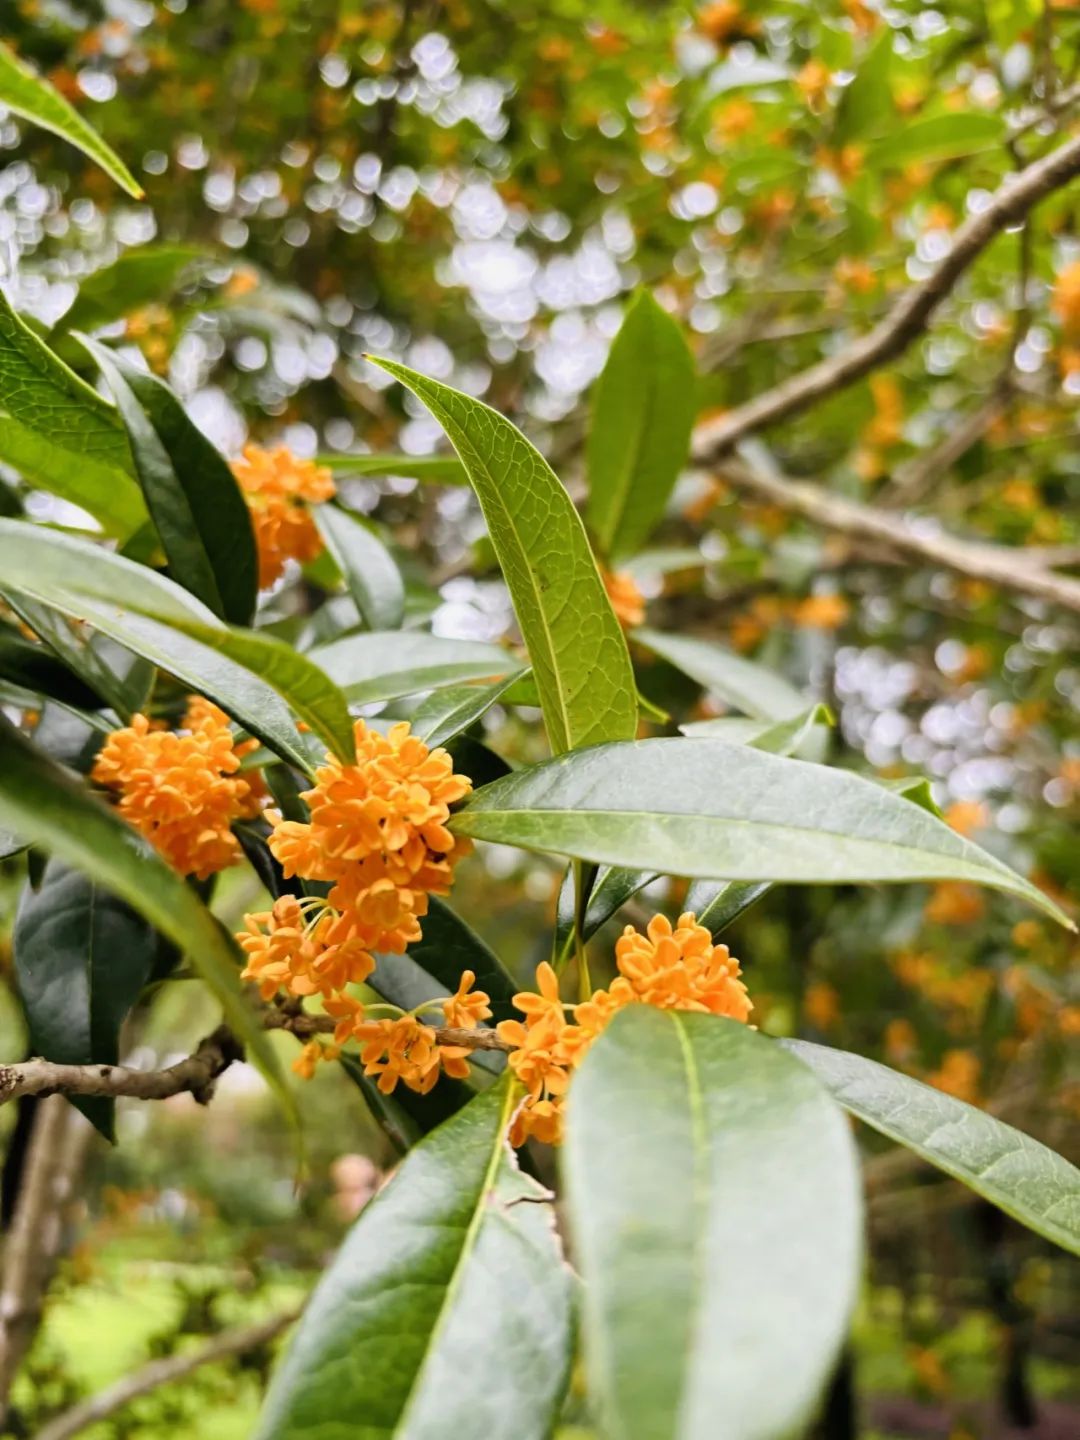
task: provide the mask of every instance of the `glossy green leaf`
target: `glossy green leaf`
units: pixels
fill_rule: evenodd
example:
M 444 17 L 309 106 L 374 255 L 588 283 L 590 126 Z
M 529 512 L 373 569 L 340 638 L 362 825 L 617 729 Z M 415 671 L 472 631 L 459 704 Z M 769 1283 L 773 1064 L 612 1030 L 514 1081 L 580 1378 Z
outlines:
M 1058 906 L 1030 882 L 917 806 L 856 775 L 710 739 L 671 738 L 601 746 L 519 771 L 476 791 L 450 821 L 455 832 L 476 838 L 608 864 L 695 877 L 816 883 L 901 882 L 949 878 L 984 884 L 1025 899 L 1069 925 Z
M 211 611 L 170 580 L 93 544 L 18 521 L 0 521 L 0 572 L 24 593 L 75 618 L 80 618 L 210 697 L 254 735 L 303 770 L 310 769 L 309 757 L 284 700 L 344 759 L 353 756 L 352 727 L 343 696 L 331 680 L 308 659 L 275 638 L 224 626 Z
M 133 198 L 142 199 L 144 192 L 122 161 L 100 136 L 52 86 L 23 63 L 6 45 L 0 44 L 0 105 L 60 136 L 88 156 Z
M 587 522 L 601 554 L 614 562 L 638 551 L 658 524 L 687 455 L 696 407 L 694 362 L 680 324 L 644 289 L 632 298 L 594 390 L 586 456 L 588 480 Z
M 610 866 L 600 866 L 592 884 L 581 928 L 582 938 L 587 940 L 645 885 L 658 878 L 655 872 Z M 555 950 L 557 955 L 568 954 L 573 940 L 576 899 L 573 866 L 569 866 L 560 890 L 557 903 Z
M 620 1013 L 592 1047 L 570 1089 L 562 1160 L 576 1260 L 582 1273 L 586 1370 L 602 1433 L 624 1440 L 776 1440 L 795 1434 L 808 1421 L 844 1338 L 857 1289 L 860 1259 L 860 1209 L 857 1161 L 847 1122 L 818 1083 L 775 1044 L 747 1027 L 719 1017 L 633 1006 Z
M 519 677 L 512 677 L 484 685 L 461 685 L 434 692 L 421 703 L 411 718 L 411 729 L 430 746 L 443 745 L 473 724 L 502 698 Z
M 773 888 L 773 881 L 751 882 L 696 880 L 689 886 L 683 908 L 694 913 L 699 923 L 709 929 L 715 939 L 729 925 Z
M 476 975 L 475 988 L 489 993 L 493 1013 L 492 1023 L 517 1016 L 511 1002 L 513 994 L 519 989 L 493 950 L 446 902 L 431 896 L 428 913 L 423 922 L 421 941 L 409 947 L 408 956 L 430 975 L 449 993 L 456 990 L 461 974 L 468 968 Z
M 410 1152 L 387 1186 L 367 1206 L 311 1299 L 271 1388 L 257 1438 L 265 1440 L 445 1440 L 447 1436 L 484 1436 L 486 1440 L 548 1440 L 566 1383 L 570 1358 L 570 1272 L 562 1260 L 546 1191 L 518 1170 L 504 1138 L 514 1098 L 505 1082 L 482 1094 Z
M 162 381 L 94 340 L 77 333 L 76 337 L 93 357 L 111 389 L 127 432 L 135 467 L 149 511 L 166 554 L 172 577 L 223 619 L 239 625 L 251 624 L 257 597 L 257 556 L 249 510 L 227 461 L 187 415 L 180 402 Z
M 1080 1256 L 1080 1170 L 1061 1155 L 991 1115 L 908 1076 L 857 1055 L 801 1041 L 782 1041 L 788 1050 L 810 1068 L 839 1104 L 876 1130 L 906 1147 L 959 1181 L 1037 1233 Z
M 0 678 L 35 694 L 51 697 L 65 704 L 86 709 L 96 709 L 100 703 L 99 695 L 67 667 L 59 662 L 46 647 L 28 640 L 13 626 L 0 622 Z
M 784 679 L 765 667 L 736 654 L 713 642 L 693 637 L 666 634 L 642 628 L 634 632 L 634 640 L 691 678 L 707 690 L 750 717 L 772 721 L 788 720 L 806 712 L 806 699 Z
M 199 259 L 206 256 L 206 252 L 192 246 L 160 244 L 141 246 L 125 251 L 113 262 L 98 269 L 81 281 L 76 299 L 59 321 L 56 331 L 92 331 L 115 321 L 146 305 L 163 302 L 186 269 Z
M 416 456 L 389 454 L 347 455 L 318 455 L 316 463 L 344 476 L 392 476 L 438 484 L 467 485 L 469 481 L 464 465 L 455 456 L 429 455 Z
M 991 149 L 1000 144 L 1004 136 L 1004 122 L 1001 114 L 970 110 L 945 113 L 906 124 L 870 147 L 866 162 L 874 168 L 888 168 L 953 157 L 967 157 L 981 150 Z
M 144 917 L 92 879 L 55 861 L 48 864 L 40 890 L 25 889 L 13 933 L 14 968 L 19 994 L 26 1012 L 30 1046 L 35 1054 L 66 1064 L 118 1063 L 120 1029 L 154 968 L 160 938 Z M 73 1098 L 73 1102 L 107 1138 L 113 1139 L 114 1102 L 104 1097 Z
M 239 978 L 239 952 L 192 888 L 167 864 L 149 842 L 59 765 L 47 758 L 7 722 L 0 718 L 0 825 L 28 843 L 43 847 L 57 860 L 78 871 L 129 905 L 182 950 L 219 1000 L 227 1021 L 291 1109 L 275 1056 Z
M 146 523 L 147 511 L 137 485 L 130 475 L 113 464 L 103 463 L 85 455 L 74 461 L 70 450 L 44 432 L 28 428 L 8 416 L 0 416 L 0 462 L 13 468 L 31 488 L 47 491 L 83 509 L 99 523 L 106 534 L 124 540 Z M 18 403 L 10 398 L 6 403 Z
M 481 642 L 447 639 L 422 631 L 395 631 L 355 633 L 310 651 L 310 657 L 343 691 L 351 703 L 362 704 L 399 698 L 420 691 L 458 685 L 465 680 L 482 680 L 519 674 L 524 666 L 506 649 Z
M 23 593 L 7 589 L 3 593 L 7 602 L 19 617 L 70 670 L 84 681 L 125 722 L 145 705 L 153 686 L 155 675 L 154 666 L 110 639 L 93 634 L 55 610 L 30 598 Z
M 371 630 L 393 631 L 401 626 L 405 608 L 405 590 L 400 571 L 386 547 L 369 528 L 344 510 L 332 504 L 314 506 L 312 513 L 324 541 L 340 570 L 361 615 Z
M 445 430 L 463 462 L 479 500 L 510 593 L 536 679 L 550 744 L 557 753 L 604 740 L 632 737 L 637 727 L 636 691 L 626 641 L 607 596 L 579 516 L 567 492 L 544 459 L 508 420 L 485 404 L 391 361 L 375 361 L 420 398 Z
M 18 316 L 0 290 L 0 406 L 24 428 L 42 435 L 54 446 L 93 463 L 133 474 L 133 464 L 127 439 L 117 411 L 57 357 L 29 326 Z
M 818 704 L 789 719 L 765 724 L 752 720 L 726 717 L 685 724 L 679 727 L 682 734 L 690 736 L 711 736 L 729 743 L 744 743 L 772 753 L 787 755 L 795 754 L 817 726 L 832 725 L 832 716 L 827 707 Z

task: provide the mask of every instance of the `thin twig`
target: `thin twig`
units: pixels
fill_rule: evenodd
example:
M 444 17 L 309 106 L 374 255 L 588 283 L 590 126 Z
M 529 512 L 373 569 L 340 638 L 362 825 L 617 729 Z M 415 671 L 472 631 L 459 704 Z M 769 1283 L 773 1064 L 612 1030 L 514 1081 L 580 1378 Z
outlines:
M 849 385 L 901 354 L 925 329 L 934 312 L 981 253 L 1000 232 L 1022 219 L 1042 200 L 1080 174 L 1080 139 L 1078 135 L 1017 174 L 1008 177 L 983 208 L 970 216 L 956 231 L 950 251 L 928 277 L 904 291 L 886 316 L 867 333 L 837 352 L 731 411 L 702 423 L 695 431 L 692 456 L 697 464 L 712 465 L 748 434 L 808 408 L 817 401 Z
M 723 461 L 716 471 L 718 478 L 761 497 L 776 506 L 853 540 L 876 542 L 891 551 L 930 565 L 937 565 L 963 575 L 1062 606 L 1080 614 L 1080 579 L 1054 573 L 1022 549 L 961 539 L 906 518 L 785 477 L 739 458 Z
M 225 1360 L 243 1354 L 271 1341 L 296 1320 L 300 1311 L 296 1307 L 257 1324 L 222 1331 L 204 1346 L 196 1350 L 155 1360 L 57 1416 L 36 1433 L 34 1440 L 68 1440 L 90 1426 L 112 1415 L 136 1399 L 160 1387 L 185 1377 L 204 1365 Z

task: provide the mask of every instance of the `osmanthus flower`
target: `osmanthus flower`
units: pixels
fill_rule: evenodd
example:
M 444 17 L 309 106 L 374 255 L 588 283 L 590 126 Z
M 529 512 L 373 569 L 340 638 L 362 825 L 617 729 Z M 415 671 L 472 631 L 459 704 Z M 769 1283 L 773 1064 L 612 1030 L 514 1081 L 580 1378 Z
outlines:
M 359 719 L 354 726 L 356 761 L 347 764 L 332 756 L 315 773 L 315 786 L 302 796 L 310 808 L 310 823 L 276 821 L 269 845 L 287 874 L 323 881 L 347 881 L 356 864 L 374 856 L 382 857 L 386 877 L 395 884 L 435 894 L 448 893 L 452 880 L 450 855 L 460 859 L 466 848 L 447 829 L 451 805 L 469 793 L 472 781 L 454 773 L 451 756 L 443 748 L 430 749 L 401 721 L 384 736 Z
M 447 1027 L 474 1030 L 482 1020 L 489 1018 L 492 1014 L 489 997 L 485 992 L 472 990 L 476 980 L 475 973 L 469 969 L 462 972 L 456 993 L 441 1002 Z
M 242 458 L 232 463 L 232 470 L 244 494 L 251 514 L 259 560 L 259 585 L 264 588 L 273 584 L 284 571 L 287 560 L 294 559 L 302 563 L 316 558 L 324 548 L 321 537 L 307 506 L 330 500 L 336 488 L 330 471 L 294 454 L 284 446 L 270 450 L 249 444 L 244 450 Z
M 526 1018 L 502 1022 L 497 1028 L 499 1037 L 513 1046 L 507 1062 L 528 1093 L 512 1124 L 510 1140 L 516 1147 L 531 1137 L 551 1144 L 560 1141 L 562 1100 L 570 1084 L 571 1074 L 614 1015 L 628 1004 L 649 1004 L 659 1008 L 714 1013 L 746 1024 L 753 1009 L 737 963 L 725 946 L 713 944 L 710 933 L 688 911 L 673 925 L 661 914 L 651 920 L 644 935 L 628 925 L 616 945 L 616 963 L 620 973 L 607 990 L 596 990 L 586 1001 L 567 1007 L 559 1001 L 557 976 L 546 962 L 537 969 L 537 991 L 514 995 L 514 1004 Z
M 238 774 L 244 756 L 258 745 L 253 739 L 236 745 L 226 715 L 210 701 L 196 695 L 190 699 L 179 733 L 167 730 L 143 714 L 134 715 L 130 725 L 112 732 L 99 753 L 90 774 L 95 782 L 118 793 L 120 814 L 145 835 L 179 873 L 204 879 L 241 859 L 240 845 L 230 828 L 235 820 L 254 817 L 262 805 L 263 789 L 258 776 Z
M 627 979 L 638 1001 L 661 1008 L 702 1011 L 747 1022 L 752 1008 L 745 984 L 739 979 L 740 967 L 724 945 L 714 945 L 709 930 L 697 924 L 695 916 L 688 912 L 681 915 L 674 929 L 664 915 L 656 915 L 648 924 L 645 937 L 628 925 L 616 945 L 616 962 L 621 975 Z
M 624 629 L 632 629 L 642 624 L 645 618 L 645 598 L 633 577 L 627 572 L 620 571 L 612 572 L 602 570 L 602 577 L 605 588 L 617 619 Z
M 422 1004 L 415 1012 L 399 1012 L 392 1018 L 373 1019 L 362 1002 L 346 992 L 326 998 L 323 1009 L 336 1021 L 333 1041 L 338 1050 L 351 1040 L 359 1041 L 365 1074 L 375 1077 L 382 1093 L 392 1093 L 399 1082 L 420 1093 L 428 1093 L 441 1072 L 458 1079 L 468 1078 L 470 1047 L 440 1043 L 435 1027 L 419 1018 L 425 1010 L 442 1009 L 446 1025 L 463 1030 L 473 1029 L 491 1015 L 490 998 L 485 992 L 473 989 L 475 974 L 465 970 L 454 995 Z
M 270 911 L 245 915 L 245 929 L 236 938 L 249 959 L 241 978 L 257 984 L 264 1001 L 281 992 L 300 998 L 318 993 L 329 998 L 335 996 L 350 984 L 366 982 L 375 967 L 374 957 L 356 938 L 334 934 L 338 916 L 319 899 L 302 901 L 288 894 L 277 899 Z

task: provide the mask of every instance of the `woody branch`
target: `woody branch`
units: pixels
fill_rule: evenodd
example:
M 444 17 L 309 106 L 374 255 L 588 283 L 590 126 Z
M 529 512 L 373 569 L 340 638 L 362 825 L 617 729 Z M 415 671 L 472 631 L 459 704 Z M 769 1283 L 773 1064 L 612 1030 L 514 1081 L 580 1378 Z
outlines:
M 1050 602 L 1080 614 L 1080 579 L 1060 574 L 1047 566 L 1045 553 L 962 539 L 900 515 L 834 494 L 815 485 L 796 481 L 739 457 L 721 461 L 714 471 L 719 478 L 778 507 L 853 541 L 873 543 L 892 553 L 1000 586 L 1005 590 Z
M 886 316 L 868 332 L 834 354 L 796 374 L 748 402 L 697 427 L 693 444 L 693 460 L 704 467 L 715 463 L 748 434 L 807 409 L 817 401 L 853 383 L 877 367 L 899 356 L 926 328 L 935 311 L 982 252 L 1003 230 L 1023 219 L 1039 202 L 1080 175 L 1080 139 L 1079 135 L 1017 173 L 1008 177 L 985 205 L 956 230 L 950 251 L 928 277 L 904 291 Z
M 0 1065 L 0 1106 L 20 1095 L 47 1095 L 54 1094 L 159 1100 L 189 1092 L 202 1105 L 211 1100 L 216 1082 L 234 1061 L 243 1060 L 243 1048 L 229 1029 L 223 1025 L 200 1043 L 196 1050 L 184 1059 L 160 1070 L 139 1070 L 119 1065 L 94 1064 L 82 1065 L 60 1063 L 37 1058 L 16 1064 Z M 285 1029 L 302 1040 L 333 1032 L 336 1024 L 330 1017 L 268 1009 L 262 1017 L 266 1029 Z M 482 1049 L 509 1052 L 513 1047 L 499 1038 L 493 1029 L 465 1029 L 454 1027 L 433 1027 L 436 1043 L 473 1050 Z

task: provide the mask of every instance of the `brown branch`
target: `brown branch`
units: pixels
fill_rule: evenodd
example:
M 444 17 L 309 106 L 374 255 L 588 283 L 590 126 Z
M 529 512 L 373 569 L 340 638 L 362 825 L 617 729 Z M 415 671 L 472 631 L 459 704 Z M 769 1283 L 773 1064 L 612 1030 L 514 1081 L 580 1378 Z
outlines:
M 199 1103 L 206 1104 L 211 1097 L 215 1080 L 235 1060 L 243 1058 L 243 1049 L 227 1027 L 222 1026 L 202 1042 L 193 1054 L 171 1066 L 158 1071 L 141 1071 L 118 1065 L 95 1064 L 83 1065 L 66 1064 L 37 1058 L 18 1064 L 0 1066 L 0 1105 L 23 1094 L 42 1095 L 62 1094 L 84 1096 L 128 1097 L 146 1099 L 163 1099 L 189 1091 Z
M 118 1065 L 73 1065 L 35 1058 L 25 1062 L 0 1066 L 0 1107 L 18 1095 L 64 1095 L 122 1097 L 149 1100 L 165 1099 L 188 1092 L 202 1105 L 211 1100 L 216 1080 L 233 1062 L 244 1058 L 241 1045 L 224 1025 L 200 1043 L 195 1053 L 165 1069 L 141 1071 Z M 264 1011 L 263 1022 L 266 1029 L 285 1029 L 302 1040 L 333 1032 L 336 1022 L 329 1017 L 275 1008 Z M 434 1026 L 436 1043 L 469 1049 L 508 1052 L 513 1048 L 490 1028 L 466 1029 Z
M 57 1416 L 36 1433 L 34 1440 L 68 1440 L 93 1424 L 110 1416 L 134 1400 L 160 1387 L 185 1377 L 204 1365 L 233 1358 L 269 1342 L 295 1321 L 300 1312 L 297 1307 L 259 1323 L 223 1331 L 204 1346 L 196 1350 L 155 1360 Z
M 6 1418 L 10 1388 L 40 1324 L 42 1305 L 62 1239 L 64 1215 L 73 1194 L 92 1130 L 88 1122 L 60 1099 L 44 1101 L 36 1110 L 26 1162 L 12 1223 L 4 1247 L 3 1281 L 0 1287 L 0 1429 Z
M 722 416 L 702 423 L 695 431 L 692 456 L 697 464 L 708 465 L 727 454 L 743 436 L 806 409 L 822 398 L 848 386 L 877 367 L 897 357 L 925 329 L 933 313 L 980 254 L 1002 230 L 1022 219 L 1042 200 L 1080 174 L 1080 135 L 1004 181 L 985 207 L 973 214 L 956 230 L 950 251 L 928 277 L 904 291 L 887 315 L 868 332 L 839 351 Z
M 1029 595 L 1080 614 L 1080 579 L 1057 574 L 1021 549 L 967 540 L 937 532 L 912 520 L 764 470 L 741 459 L 724 461 L 717 472 L 719 477 L 815 524 L 856 541 L 874 541 L 889 550 L 928 565 L 936 565 L 1017 593 Z

